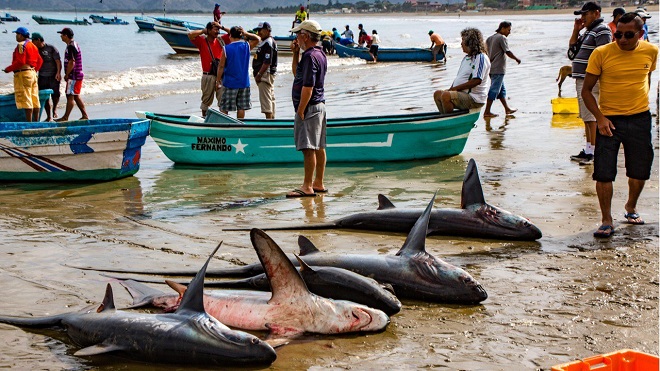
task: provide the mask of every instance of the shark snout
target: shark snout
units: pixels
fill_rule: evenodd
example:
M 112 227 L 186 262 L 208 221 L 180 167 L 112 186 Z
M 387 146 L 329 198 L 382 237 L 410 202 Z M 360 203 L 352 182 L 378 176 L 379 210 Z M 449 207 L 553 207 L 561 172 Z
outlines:
M 359 307 L 355 308 L 353 312 L 353 316 L 359 318 L 361 325 L 359 329 L 361 331 L 379 331 L 384 329 L 388 325 L 390 321 L 389 317 L 383 311 L 376 309 L 371 308 L 364 306 L 366 307 Z

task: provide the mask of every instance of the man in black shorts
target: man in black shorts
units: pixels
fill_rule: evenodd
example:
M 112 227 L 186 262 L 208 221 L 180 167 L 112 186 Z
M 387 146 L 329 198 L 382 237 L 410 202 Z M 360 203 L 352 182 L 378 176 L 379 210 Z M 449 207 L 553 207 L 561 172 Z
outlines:
M 51 45 L 44 42 L 43 36 L 39 33 L 35 32 L 32 36 L 32 41 L 38 49 L 43 60 L 43 64 L 38 74 L 38 86 L 39 90 L 50 89 L 54 90 L 51 96 L 53 105 L 48 99 L 45 103 L 45 109 L 47 116 L 46 121 L 51 121 L 58 117 L 56 111 L 60 96 L 60 86 L 62 66 L 61 59 L 58 49 Z
M 602 224 L 594 234 L 595 237 L 608 238 L 615 232 L 611 212 L 611 203 L 613 195 L 613 183 L 617 170 L 617 156 L 622 143 L 624 148 L 626 173 L 629 189 L 628 199 L 624 206 L 624 217 L 629 224 L 644 224 L 644 221 L 637 212 L 637 203 L 646 181 L 650 176 L 654 156 L 651 131 L 652 120 L 649 108 L 649 97 L 651 74 L 655 69 L 658 56 L 658 46 L 638 39 L 642 32 L 643 20 L 634 13 L 626 13 L 619 19 L 614 37 L 616 42 L 600 46 L 593 51 L 589 59 L 581 95 L 587 108 L 596 118 L 597 128 L 594 158 L 594 169 L 593 178 L 596 182 L 596 189 L 602 216 Z M 591 89 L 600 81 L 600 98 L 597 102 Z

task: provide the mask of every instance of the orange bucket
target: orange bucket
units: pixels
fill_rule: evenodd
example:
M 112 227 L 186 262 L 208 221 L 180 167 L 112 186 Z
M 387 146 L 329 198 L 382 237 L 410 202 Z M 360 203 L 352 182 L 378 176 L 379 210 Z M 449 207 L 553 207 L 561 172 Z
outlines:
M 554 366 L 552 367 L 552 371 L 657 371 L 659 367 L 659 357 L 653 355 L 628 349 L 625 349 L 610 353 L 591 357 L 576 361 Z

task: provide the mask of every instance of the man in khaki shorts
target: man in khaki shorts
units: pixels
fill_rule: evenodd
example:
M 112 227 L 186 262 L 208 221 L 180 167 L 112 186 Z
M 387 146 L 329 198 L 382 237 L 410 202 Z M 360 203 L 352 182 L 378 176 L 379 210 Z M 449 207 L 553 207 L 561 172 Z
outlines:
M 458 73 L 451 87 L 447 90 L 437 90 L 434 94 L 434 99 L 438 108 L 441 113 L 450 113 L 455 109 L 465 109 L 480 108 L 486 103 L 490 82 L 489 77 L 490 65 L 490 61 L 487 55 L 482 33 L 478 29 L 472 28 L 465 28 L 461 33 L 462 42 L 461 46 L 466 55 L 461 62 Z
M 43 61 L 37 47 L 29 40 L 30 34 L 27 28 L 19 26 L 15 32 L 17 44 L 12 56 L 12 64 L 8 66 L 3 70 L 5 73 L 14 72 L 14 85 L 16 105 L 17 109 L 25 109 L 26 122 L 38 121 L 40 110 L 40 105 L 38 87 L 37 71 L 41 68 Z
M 261 108 L 261 112 L 265 114 L 266 119 L 274 119 L 276 110 L 274 92 L 274 80 L 277 69 L 278 51 L 277 46 L 274 40 L 271 36 L 271 25 L 267 22 L 261 22 L 257 28 L 258 34 L 261 38 L 261 42 L 257 46 L 256 53 L 252 65 L 254 78 L 259 90 L 259 97 Z

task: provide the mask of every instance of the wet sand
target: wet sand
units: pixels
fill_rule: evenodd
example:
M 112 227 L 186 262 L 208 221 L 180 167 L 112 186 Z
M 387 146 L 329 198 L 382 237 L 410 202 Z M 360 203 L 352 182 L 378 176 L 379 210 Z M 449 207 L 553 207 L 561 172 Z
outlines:
M 479 119 L 462 154 L 453 158 L 399 163 L 329 165 L 327 172 L 328 194 L 311 199 L 287 200 L 283 194 L 300 184 L 302 166 L 234 168 L 198 168 L 173 166 L 150 138 L 145 147 L 138 176 L 108 183 L 85 185 L 0 185 L 0 280 L 3 284 L 2 314 L 41 316 L 75 310 L 101 300 L 107 279 L 97 272 L 74 269 L 66 265 L 134 269 L 198 269 L 218 241 L 225 241 L 211 269 L 257 261 L 246 232 L 223 232 L 222 228 L 324 222 L 359 211 L 376 209 L 378 193 L 386 194 L 396 205 L 424 207 L 437 189 L 436 207 L 459 207 L 461 182 L 468 159 L 476 159 L 487 202 L 531 219 L 545 233 L 537 242 L 516 242 L 448 237 L 428 237 L 427 251 L 468 271 L 481 282 L 490 297 L 479 306 L 458 306 L 406 301 L 385 332 L 365 335 L 310 336 L 278 349 L 278 358 L 270 369 L 431 369 L 480 370 L 549 369 L 552 365 L 628 347 L 658 355 L 658 210 L 658 128 L 656 115 L 653 129 L 656 158 L 651 178 L 641 196 L 638 209 L 648 224 L 639 227 L 623 224 L 622 217 L 627 188 L 622 157 L 613 200 L 617 234 L 607 241 L 591 237 L 600 220 L 591 168 L 567 160 L 583 143 L 583 125 L 573 115 L 552 116 L 548 100 L 556 94 L 555 68 L 524 72 L 507 85 L 514 107 L 521 109 L 513 118 Z M 51 331 L 31 332 L 0 324 L 0 366 L 21 369 L 51 369 L 154 370 L 168 367 L 142 364 L 115 357 L 78 358 L 71 355 L 78 349 L 64 336 Z M 337 230 L 301 232 L 325 251 L 394 254 L 406 240 L 404 235 Z M 135 109 L 194 114 L 199 96 L 190 94 L 124 104 L 89 106 L 91 117 L 130 116 Z M 297 252 L 297 231 L 269 233 L 286 252 Z M 116 303 L 121 306 L 130 304 L 130 297 L 115 284 Z M 351 86 L 332 85 L 352 99 L 359 99 Z M 452 79 L 440 69 L 432 71 L 443 84 Z M 520 52 L 524 61 L 537 60 L 533 50 Z M 343 107 L 334 104 L 329 110 L 338 117 Z M 367 66 L 356 66 L 356 76 L 363 76 Z M 278 89 L 286 94 L 287 82 L 283 77 Z M 428 99 L 415 104 L 431 109 Z M 343 113 L 360 115 L 358 108 Z M 196 369 L 176 366 L 170 369 Z

